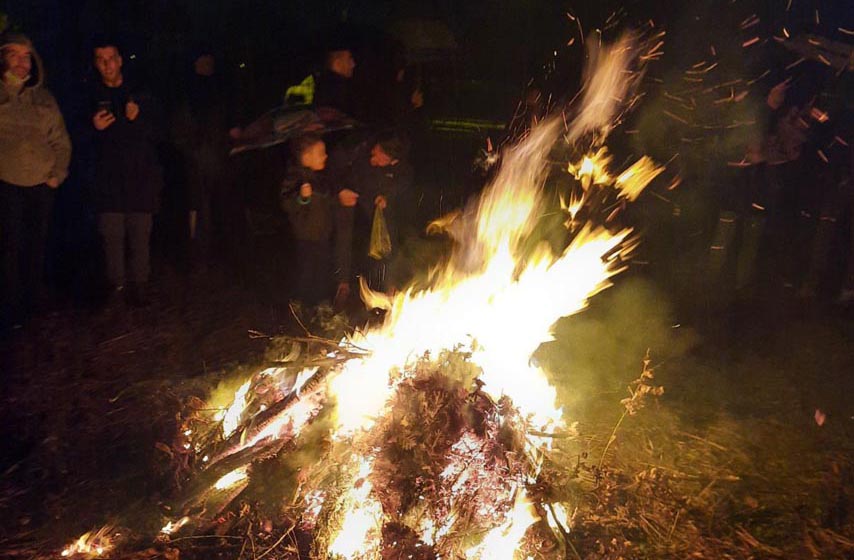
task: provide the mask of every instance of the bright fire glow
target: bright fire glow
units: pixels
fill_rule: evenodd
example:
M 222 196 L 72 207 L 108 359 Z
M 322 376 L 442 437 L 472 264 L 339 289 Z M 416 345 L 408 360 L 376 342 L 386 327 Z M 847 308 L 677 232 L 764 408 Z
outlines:
M 568 532 L 570 528 L 569 521 L 569 515 L 561 503 L 553 503 L 547 509 L 547 522 L 552 529 L 560 533 L 564 533 Z
M 101 557 L 108 554 L 114 549 L 114 545 L 112 536 L 113 530 L 113 526 L 105 526 L 95 532 L 88 532 L 82 535 L 76 540 L 63 549 L 61 553 L 61 557 L 75 557 L 80 556 L 90 558 Z
M 578 213 L 581 209 L 583 205 L 583 197 L 576 196 L 574 192 L 569 193 L 569 200 L 568 204 L 563 196 L 561 196 L 561 208 L 568 213 L 571 223 L 566 224 L 568 228 L 573 229 L 573 223 Z
M 579 164 L 568 163 L 568 170 L 575 178 L 579 180 L 584 191 L 587 191 L 591 185 L 602 185 L 610 183 L 613 180 L 607 170 L 612 158 L 604 147 L 598 150 L 595 154 L 584 156 Z
M 618 177 L 615 184 L 620 190 L 622 195 L 629 201 L 634 201 L 649 183 L 665 169 L 661 166 L 657 166 L 653 160 L 647 156 L 643 156 L 634 164 L 621 174 Z
M 224 435 L 227 439 L 236 430 L 240 422 L 241 417 L 246 406 L 246 396 L 251 385 L 251 377 L 237 390 L 233 401 L 227 409 L 222 419 L 222 426 Z
M 358 555 L 362 557 L 371 557 L 371 553 L 380 549 L 380 532 L 383 516 L 382 505 L 371 496 L 372 486 L 367 478 L 372 470 L 372 461 L 363 459 L 360 464 L 356 482 L 342 502 L 346 508 L 341 529 L 329 548 L 330 553 L 345 558 L 353 558 Z
M 466 557 L 471 559 L 496 560 L 513 560 L 519 543 L 530 525 L 539 520 L 525 492 L 521 490 L 517 496 L 515 504 L 506 523 L 489 531 L 479 546 L 466 551 Z
M 165 535 L 171 535 L 175 533 L 192 520 L 189 517 L 185 516 L 174 522 L 170 521 L 162 528 L 160 532 Z
M 247 469 L 246 467 L 241 467 L 223 476 L 214 484 L 214 488 L 218 490 L 225 490 L 234 486 L 244 481 L 248 478 Z

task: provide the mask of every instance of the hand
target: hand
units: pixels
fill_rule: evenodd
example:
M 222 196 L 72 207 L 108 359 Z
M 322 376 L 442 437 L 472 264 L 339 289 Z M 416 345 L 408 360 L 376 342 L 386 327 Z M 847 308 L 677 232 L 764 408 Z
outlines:
M 788 79 L 774 86 L 769 93 L 766 100 L 768 106 L 773 110 L 779 109 L 783 104 L 785 100 L 787 90 L 789 86 L 789 81 Z
M 300 187 L 299 192 L 299 196 L 304 199 L 307 199 L 311 197 L 313 193 L 312 185 L 308 183 L 303 183 Z
M 96 113 L 93 117 L 92 121 L 94 126 L 97 130 L 101 131 L 109 127 L 115 122 L 116 118 L 112 113 L 104 109 L 102 109 Z
M 356 205 L 359 195 L 358 193 L 349 189 L 342 189 L 338 194 L 339 199 L 339 203 L 344 207 L 352 207 Z
M 412 94 L 410 99 L 411 105 L 415 109 L 421 108 L 424 103 L 424 98 L 423 94 L 420 89 L 416 89 Z
M 58 178 L 52 176 L 50 177 L 49 177 L 45 183 L 49 188 L 54 189 L 59 188 L 57 187 L 61 184 Z
M 140 110 L 139 105 L 133 101 L 127 101 L 125 108 L 125 115 L 128 121 L 134 121 L 138 117 Z
M 380 209 L 385 210 L 387 206 L 387 200 L 383 195 L 379 195 L 375 198 L 374 202 L 375 206 L 379 207 Z
M 233 140 L 239 140 L 243 134 L 243 130 L 239 127 L 233 127 L 228 131 L 229 137 Z

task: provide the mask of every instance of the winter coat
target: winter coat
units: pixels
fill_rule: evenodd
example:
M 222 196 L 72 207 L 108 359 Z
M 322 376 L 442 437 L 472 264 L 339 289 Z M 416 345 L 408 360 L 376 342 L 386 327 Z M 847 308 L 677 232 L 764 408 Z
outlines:
M 394 241 L 397 231 L 400 198 L 407 192 L 412 190 L 413 173 L 412 168 L 407 162 L 402 161 L 397 164 L 384 167 L 372 167 L 368 161 L 361 161 L 353 167 L 351 176 L 352 188 L 359 193 L 358 205 L 364 216 L 372 218 L 374 211 L 376 197 L 381 195 L 385 197 L 388 205 L 384 212 L 390 232 Z
M 40 85 L 40 80 L 36 85 L 23 87 L 19 89 L 0 83 L 0 180 L 17 186 L 28 187 L 45 183 L 52 176 L 61 182 L 67 177 L 71 154 L 71 143 L 59 107 L 50 92 Z
M 316 81 L 316 88 L 314 98 L 315 107 L 320 111 L 323 109 L 333 109 L 351 117 L 356 117 L 356 104 L 352 86 L 352 78 L 346 78 L 328 70 L 324 70 L 319 75 Z

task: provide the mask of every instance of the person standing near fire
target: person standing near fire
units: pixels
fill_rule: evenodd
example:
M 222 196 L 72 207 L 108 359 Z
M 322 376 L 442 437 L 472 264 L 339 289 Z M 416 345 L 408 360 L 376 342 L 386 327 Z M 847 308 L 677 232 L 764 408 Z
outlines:
M 355 211 L 359 214 L 349 226 L 351 234 L 340 235 L 341 242 L 336 241 L 336 260 L 340 281 L 336 298 L 349 294 L 349 281 L 353 273 L 363 276 L 370 288 L 376 291 L 394 290 L 396 286 L 389 269 L 393 257 L 399 250 L 401 224 L 412 221 L 407 202 L 412 190 L 413 172 L 407 160 L 408 143 L 393 131 L 387 131 L 379 134 L 370 146 L 370 152 L 354 163 L 348 173 L 347 183 L 353 186 L 353 190 L 343 189 L 339 194 L 339 199 L 345 191 L 353 192 Z M 377 247 L 371 247 L 379 230 L 384 230 L 389 245 L 379 252 Z M 339 223 L 336 227 L 347 227 Z M 381 228 L 377 221 L 383 222 Z
M 104 247 L 107 280 L 111 288 L 110 303 L 121 303 L 126 297 L 134 304 L 146 304 L 148 283 L 150 275 L 150 250 L 153 215 L 158 209 L 159 197 L 163 184 L 162 170 L 156 154 L 155 143 L 154 108 L 150 97 L 138 88 L 129 84 L 122 72 L 123 60 L 119 49 L 114 42 L 103 41 L 93 47 L 94 64 L 100 76 L 92 91 L 91 125 L 94 130 L 95 168 L 95 199 L 98 227 Z M 126 239 L 130 250 L 128 291 L 126 291 L 125 255 Z
M 59 107 L 50 92 L 43 86 L 44 75 L 32 42 L 24 34 L 8 33 L 0 36 L 0 52 L 2 56 L 2 84 L 0 88 L 0 234 L 4 274 L 3 298 L 0 314 L 6 326 L 14 326 L 24 320 L 32 303 L 40 303 L 46 298 L 45 255 L 53 204 L 53 193 L 67 177 L 71 154 L 71 144 Z M 35 59 L 37 76 L 31 75 Z
M 295 242 L 297 274 L 295 292 L 297 299 L 310 305 L 314 305 L 328 298 L 331 286 L 330 263 L 334 202 L 325 172 L 327 159 L 325 142 L 318 136 L 308 134 L 291 141 L 292 162 L 281 188 L 281 207 L 288 216 Z

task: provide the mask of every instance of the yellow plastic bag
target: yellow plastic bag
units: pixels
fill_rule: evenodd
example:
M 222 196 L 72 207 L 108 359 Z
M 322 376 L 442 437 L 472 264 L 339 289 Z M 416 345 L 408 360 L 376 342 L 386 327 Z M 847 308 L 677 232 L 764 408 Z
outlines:
M 392 249 L 390 237 L 383 211 L 378 205 L 375 210 L 372 224 L 369 251 L 369 256 L 376 260 L 381 260 L 390 253 Z

